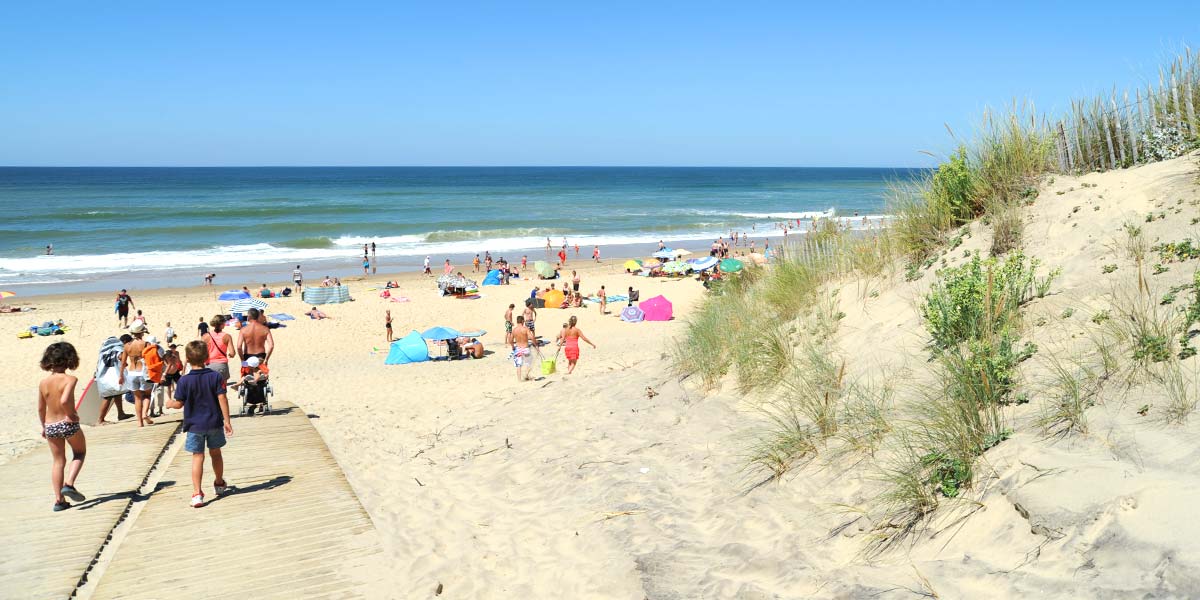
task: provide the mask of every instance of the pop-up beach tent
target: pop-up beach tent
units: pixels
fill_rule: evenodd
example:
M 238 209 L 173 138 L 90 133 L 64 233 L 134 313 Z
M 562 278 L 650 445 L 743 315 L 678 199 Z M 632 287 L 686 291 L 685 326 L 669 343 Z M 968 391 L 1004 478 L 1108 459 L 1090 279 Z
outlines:
M 218 298 L 219 301 L 234 301 L 247 298 L 251 295 L 241 290 L 229 290 L 220 294 Z
M 638 303 L 639 308 L 643 311 L 645 321 L 670 321 L 673 315 L 673 306 L 664 296 L 659 295 Z
M 388 355 L 385 360 L 385 364 L 390 365 L 423 362 L 430 360 L 427 343 L 420 333 L 414 330 L 408 335 L 392 343 Z
M 501 285 L 500 274 L 500 270 L 490 270 L 482 282 L 482 286 Z
M 556 289 L 545 292 L 545 293 L 542 299 L 544 300 L 544 308 L 553 308 L 557 309 L 561 308 L 564 300 L 564 293 Z

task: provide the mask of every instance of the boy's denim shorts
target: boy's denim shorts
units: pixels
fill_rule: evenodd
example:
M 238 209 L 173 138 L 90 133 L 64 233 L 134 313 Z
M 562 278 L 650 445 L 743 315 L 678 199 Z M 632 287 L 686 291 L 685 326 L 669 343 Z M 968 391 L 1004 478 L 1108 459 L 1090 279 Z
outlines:
M 222 447 L 227 443 L 223 429 L 217 429 L 205 431 L 188 431 L 185 443 L 185 450 L 190 453 L 203 453 L 206 447 L 209 449 L 218 449 Z

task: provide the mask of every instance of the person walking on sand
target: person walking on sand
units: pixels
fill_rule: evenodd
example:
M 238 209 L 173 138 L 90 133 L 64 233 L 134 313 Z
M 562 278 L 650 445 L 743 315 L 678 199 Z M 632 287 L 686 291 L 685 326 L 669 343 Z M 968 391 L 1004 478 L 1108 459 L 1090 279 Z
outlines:
M 142 355 L 149 345 L 142 339 L 147 330 L 143 324 L 134 324 L 130 329 L 130 334 L 134 337 L 131 341 L 125 344 L 121 359 L 121 369 L 118 382 L 128 388 L 134 395 L 135 414 L 138 420 L 138 426 L 142 427 L 146 424 L 155 424 L 148 416 L 149 408 L 149 393 L 153 388 L 153 383 L 147 376 L 146 365 Z
M 428 275 L 432 275 L 431 268 L 430 260 L 430 256 L 425 256 L 423 264 L 423 274 Z
M 218 373 L 223 377 L 223 381 L 229 381 L 230 375 L 229 360 L 237 357 L 231 336 L 223 331 L 226 322 L 224 316 L 216 315 L 209 322 L 211 329 L 203 339 L 207 347 L 208 359 L 203 365 L 207 368 Z
M 597 294 L 599 298 L 599 306 L 601 314 L 607 314 L 607 296 L 605 286 L 602 285 L 599 290 Z
M 563 335 L 564 339 L 564 354 L 568 361 L 568 368 L 567 375 L 572 373 L 579 359 L 580 353 L 579 341 L 581 339 L 590 345 L 595 349 L 595 344 L 589 340 L 577 326 L 577 317 L 573 315 L 569 319 L 567 328 Z
M 134 307 L 134 302 L 125 289 L 121 289 L 117 295 L 115 309 L 118 320 L 122 328 L 128 328 L 129 324 L 129 314 L 130 308 Z
M 512 333 L 513 360 L 517 373 L 518 381 L 527 381 L 531 379 L 529 375 L 531 367 L 530 344 L 534 338 L 531 330 L 526 327 L 524 315 L 519 315 Z
M 296 287 L 298 292 L 302 292 L 303 284 L 302 285 L 303 279 L 301 268 L 301 265 L 297 264 L 295 268 L 292 273 L 292 279 Z
M 264 316 L 259 308 L 250 308 L 247 312 L 247 323 L 239 332 L 238 354 L 245 360 L 251 357 L 258 357 L 263 365 L 267 365 L 274 349 L 273 337 L 270 329 L 263 322 Z
M 391 314 L 390 309 L 385 311 L 385 325 L 387 342 L 390 343 L 394 340 L 392 318 Z
M 522 315 L 524 323 L 530 334 L 536 339 L 536 328 L 535 324 L 536 316 L 536 311 L 534 307 L 534 301 L 532 298 L 526 300 L 525 308 Z
M 185 348 L 185 355 L 192 370 L 181 378 L 168 407 L 183 410 L 183 430 L 186 434 L 185 450 L 192 454 L 191 478 L 194 490 L 189 505 L 194 508 L 202 507 L 205 503 L 202 485 L 205 449 L 208 449 L 214 473 L 214 490 L 217 497 L 227 494 L 230 488 L 223 477 L 224 466 L 221 448 L 227 444 L 226 436 L 233 436 L 233 431 L 226 392 L 226 377 L 204 366 L 209 354 L 204 342 L 192 341 Z
M 577 260 L 580 254 L 580 247 L 577 242 L 574 246 L 575 254 L 577 258 Z
M 86 440 L 79 423 L 79 417 L 76 411 L 75 394 L 78 378 L 65 372 L 79 367 L 79 358 L 75 348 L 68 342 L 56 342 L 46 347 L 39 366 L 50 374 L 39 383 L 38 413 L 42 428 L 42 436 L 48 443 L 52 455 L 51 482 L 55 496 L 54 513 L 72 507 L 67 498 L 80 503 L 86 499 L 74 486 L 86 455 Z M 69 469 L 66 464 L 66 447 L 69 443 L 72 451 L 72 458 Z
M 473 260 L 473 272 L 478 273 L 480 269 L 481 260 L 480 259 L 479 254 L 476 254 Z
M 581 279 L 576 270 L 572 270 L 572 288 L 573 292 L 579 292 L 580 282 L 581 284 Z
M 111 407 L 116 405 L 118 421 L 126 420 L 134 416 L 125 412 L 123 399 L 124 393 L 123 386 L 118 382 L 114 387 L 114 380 L 107 374 L 114 370 L 117 374 L 116 382 L 120 381 L 120 373 L 122 369 L 121 360 L 124 349 L 124 345 L 134 338 L 124 333 L 121 338 L 111 337 L 105 340 L 100 347 L 94 379 L 96 380 L 100 394 L 102 398 L 98 425 L 106 424 L 105 419 Z
M 601 262 L 600 257 L 600 251 L 598 245 L 594 245 L 592 256 L 594 262 L 599 263 Z
M 510 304 L 505 312 L 504 317 L 506 337 L 506 346 L 512 346 L 513 330 L 513 311 L 515 307 L 515 304 Z

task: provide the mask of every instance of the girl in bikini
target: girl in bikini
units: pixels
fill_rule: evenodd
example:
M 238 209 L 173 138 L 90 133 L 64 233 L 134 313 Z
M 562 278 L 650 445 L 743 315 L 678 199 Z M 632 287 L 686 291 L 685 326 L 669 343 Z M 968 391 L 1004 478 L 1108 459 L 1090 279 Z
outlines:
M 72 507 L 67 498 L 78 502 L 84 501 L 85 497 L 75 489 L 74 484 L 86 456 L 86 441 L 79 424 L 74 394 L 78 379 L 66 374 L 66 370 L 73 370 L 79 367 L 79 358 L 74 347 L 68 342 L 58 342 L 47 346 L 40 363 L 41 368 L 51 373 L 39 384 L 39 397 L 38 412 L 42 427 L 42 435 L 48 442 L 52 456 L 51 481 L 55 496 L 54 512 Z M 66 444 L 72 447 L 72 459 L 69 470 L 66 465 Z

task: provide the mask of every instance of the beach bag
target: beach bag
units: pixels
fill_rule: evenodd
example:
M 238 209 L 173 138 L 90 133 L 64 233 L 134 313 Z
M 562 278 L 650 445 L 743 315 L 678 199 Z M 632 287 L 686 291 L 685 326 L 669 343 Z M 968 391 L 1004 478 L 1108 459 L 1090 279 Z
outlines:
M 108 398 L 122 395 L 126 390 L 124 386 L 119 382 L 120 369 L 118 365 L 111 367 L 105 367 L 95 379 L 95 383 L 100 397 L 104 398 Z
M 152 382 L 157 383 L 161 383 L 165 364 L 159 355 L 157 346 L 153 345 L 147 345 L 142 352 L 142 357 L 146 367 L 147 379 Z
M 541 371 L 542 375 L 550 375 L 556 373 L 557 357 L 557 353 L 554 359 L 541 359 Z

